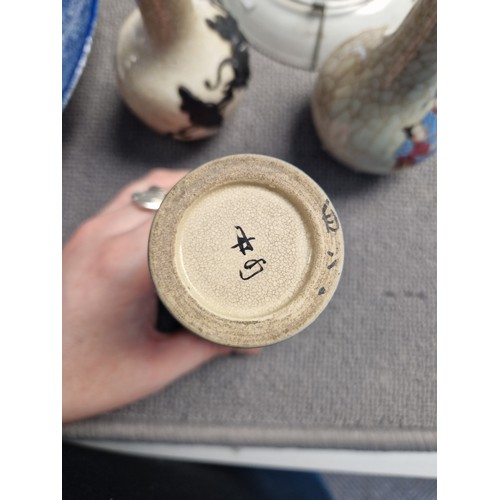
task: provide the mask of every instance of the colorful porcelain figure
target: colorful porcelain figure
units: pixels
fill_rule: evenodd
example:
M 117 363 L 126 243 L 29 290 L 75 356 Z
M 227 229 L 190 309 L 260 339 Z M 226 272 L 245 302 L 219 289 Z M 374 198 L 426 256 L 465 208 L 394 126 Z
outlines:
M 317 132 L 325 149 L 334 157 L 354 169 L 376 174 L 386 174 L 417 163 L 432 154 L 436 148 L 436 0 L 419 0 L 398 30 L 392 35 L 384 39 L 383 29 L 367 32 L 347 42 L 332 54 L 321 69 L 314 92 L 312 102 L 313 118 Z
M 138 7 L 123 24 L 119 36 L 117 51 L 117 69 L 119 90 L 126 103 L 135 114 L 154 130 L 163 134 L 171 134 L 178 140 L 192 140 L 207 137 L 217 132 L 227 115 L 231 113 L 246 86 L 249 77 L 248 46 L 236 23 L 216 0 L 138 0 Z

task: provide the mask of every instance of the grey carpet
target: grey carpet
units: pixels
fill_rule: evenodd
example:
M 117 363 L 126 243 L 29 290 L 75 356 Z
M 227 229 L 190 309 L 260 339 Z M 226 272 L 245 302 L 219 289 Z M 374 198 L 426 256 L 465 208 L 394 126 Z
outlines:
M 361 476 L 351 475 L 329 474 L 323 476 L 325 483 L 335 500 L 435 500 L 437 497 L 437 481 L 432 479 L 397 478 L 391 477 Z
M 316 75 L 277 64 L 254 51 L 251 56 L 252 78 L 247 95 L 233 118 L 215 138 L 195 143 L 180 143 L 157 135 L 144 126 L 124 107 L 116 91 L 113 66 L 118 27 L 135 4 L 131 1 L 103 0 L 101 6 L 93 45 L 86 69 L 63 116 L 63 234 L 66 239 L 79 223 L 100 208 L 120 187 L 154 167 L 194 167 L 219 156 L 245 152 L 272 155 L 297 165 L 318 182 L 333 200 L 344 228 L 346 255 L 344 273 L 332 303 L 313 325 L 294 338 L 266 349 L 255 357 L 231 357 L 217 360 L 155 395 L 123 409 L 63 428 L 67 437 L 160 440 L 178 442 L 340 447 L 378 449 L 435 450 L 436 417 L 436 158 L 398 175 L 382 178 L 356 174 L 338 165 L 322 151 L 311 121 L 308 103 Z

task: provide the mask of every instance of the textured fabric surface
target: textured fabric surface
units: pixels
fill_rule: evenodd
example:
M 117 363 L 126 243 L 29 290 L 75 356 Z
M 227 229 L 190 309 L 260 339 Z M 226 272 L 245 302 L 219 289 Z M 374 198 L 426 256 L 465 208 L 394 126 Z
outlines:
M 114 75 L 114 53 L 119 25 L 135 5 L 132 1 L 105 0 L 101 3 L 93 47 L 83 76 L 63 116 L 63 232 L 66 239 L 79 223 L 100 208 L 121 186 L 156 166 L 194 167 L 217 157 L 239 153 L 259 153 L 278 157 L 301 168 L 322 186 L 334 203 L 344 229 L 346 255 L 343 275 L 333 301 L 313 325 L 296 337 L 266 349 L 259 356 L 218 359 L 156 395 L 117 411 L 65 427 L 64 434 L 72 438 L 140 439 L 182 442 L 340 447 L 382 449 L 434 450 L 436 421 L 436 159 L 393 176 L 382 178 L 356 174 L 336 164 L 321 148 L 312 124 L 308 105 L 316 75 L 277 64 L 254 51 L 251 55 L 252 78 L 245 100 L 217 137 L 197 143 L 179 143 L 146 129 L 125 107 L 117 94 Z
M 323 476 L 325 483 L 336 500 L 436 500 L 437 496 L 437 480 L 433 479 L 400 478 L 390 477 L 363 476 L 351 475 L 327 474 Z

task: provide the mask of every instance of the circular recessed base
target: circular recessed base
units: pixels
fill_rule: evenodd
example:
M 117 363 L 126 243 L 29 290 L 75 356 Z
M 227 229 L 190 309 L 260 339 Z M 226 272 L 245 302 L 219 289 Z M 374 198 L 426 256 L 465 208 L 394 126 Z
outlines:
M 300 170 L 280 160 L 260 155 L 236 155 L 215 160 L 196 169 L 178 183 L 165 198 L 155 217 L 150 235 L 149 250 L 150 271 L 161 300 L 174 316 L 190 330 L 211 341 L 236 347 L 252 347 L 268 345 L 290 337 L 310 324 L 327 305 L 337 286 L 343 263 L 343 246 L 342 231 L 331 203 L 319 186 Z

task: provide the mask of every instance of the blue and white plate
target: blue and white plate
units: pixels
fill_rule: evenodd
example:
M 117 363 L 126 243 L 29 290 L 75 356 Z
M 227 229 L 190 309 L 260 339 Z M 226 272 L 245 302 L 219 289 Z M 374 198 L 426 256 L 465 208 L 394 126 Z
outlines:
M 63 110 L 69 100 L 83 70 L 91 47 L 93 33 L 97 16 L 98 6 L 98 0 L 62 0 L 62 102 Z

